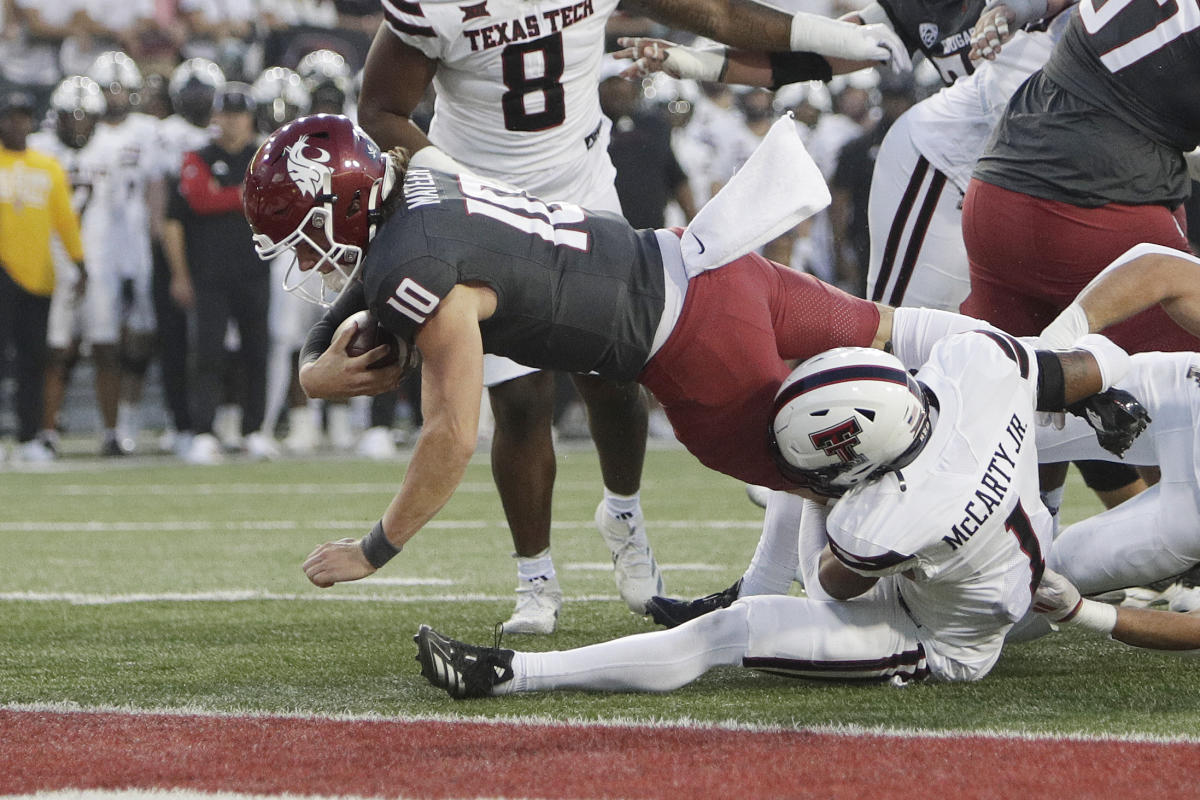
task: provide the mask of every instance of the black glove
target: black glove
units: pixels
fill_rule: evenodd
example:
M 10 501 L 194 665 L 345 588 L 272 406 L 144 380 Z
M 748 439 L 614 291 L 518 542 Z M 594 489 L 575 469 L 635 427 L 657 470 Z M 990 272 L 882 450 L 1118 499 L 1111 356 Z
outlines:
M 1111 453 L 1121 457 L 1152 420 L 1143 405 L 1129 392 L 1109 387 L 1106 391 L 1091 396 L 1067 407 L 1066 411 L 1085 420 L 1095 430 L 1099 444 Z

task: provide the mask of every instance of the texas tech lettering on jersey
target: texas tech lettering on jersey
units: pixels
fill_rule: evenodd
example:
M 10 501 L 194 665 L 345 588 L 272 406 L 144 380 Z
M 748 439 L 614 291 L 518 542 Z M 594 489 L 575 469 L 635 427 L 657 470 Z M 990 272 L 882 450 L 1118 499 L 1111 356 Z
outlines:
M 527 14 L 522 17 L 499 21 L 479 29 L 464 30 L 462 35 L 469 40 L 472 51 L 484 50 L 520 41 L 539 38 L 544 33 L 555 33 L 579 22 L 595 14 L 595 10 L 593 0 L 584 0 L 573 5 L 546 10 L 538 14 Z

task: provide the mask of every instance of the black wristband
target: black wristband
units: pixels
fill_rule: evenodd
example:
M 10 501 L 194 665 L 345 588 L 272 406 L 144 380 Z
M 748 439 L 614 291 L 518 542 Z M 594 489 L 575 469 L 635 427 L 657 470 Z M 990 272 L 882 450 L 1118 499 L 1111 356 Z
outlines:
M 1057 412 L 1064 410 L 1065 400 L 1065 379 L 1063 369 L 1057 353 L 1053 351 L 1037 350 L 1036 357 L 1038 368 L 1038 376 L 1036 410 L 1044 412 Z
M 832 69 L 828 61 L 822 56 L 816 54 L 803 52 L 772 52 L 767 55 L 772 73 L 772 90 L 776 90 L 784 85 L 811 80 L 827 82 L 832 79 Z
M 362 538 L 360 546 L 364 556 L 373 567 L 379 569 L 400 552 L 401 548 L 391 544 L 384 531 L 382 521 L 378 521 L 373 527 L 369 533 Z

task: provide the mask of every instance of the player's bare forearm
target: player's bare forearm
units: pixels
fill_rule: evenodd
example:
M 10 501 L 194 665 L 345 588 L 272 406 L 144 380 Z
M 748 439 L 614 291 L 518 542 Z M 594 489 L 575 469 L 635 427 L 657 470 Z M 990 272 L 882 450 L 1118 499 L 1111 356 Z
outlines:
M 1182 613 L 1120 606 L 1117 610 L 1117 621 L 1111 635 L 1115 639 L 1135 647 L 1172 651 L 1200 650 L 1200 616 Z
M 747 0 L 631 0 L 626 0 L 625 5 L 671 27 L 687 30 L 735 47 L 764 51 L 790 51 L 791 15 L 774 8 Z
M 476 298 L 466 286 L 456 286 L 439 305 L 438 309 L 416 335 L 416 344 L 423 352 L 422 393 L 423 428 L 401 488 L 383 516 L 384 530 L 390 542 L 399 547 L 431 520 L 450 498 L 460 482 L 475 448 L 478 428 L 479 401 L 482 391 L 483 354 Z
M 1084 350 L 1056 351 L 1058 359 L 1063 371 L 1064 397 L 1064 405 L 1069 406 L 1104 389 L 1103 380 L 1100 368 L 1094 356 Z
M 840 600 L 847 600 L 861 595 L 874 586 L 878 579 L 864 576 L 851 570 L 839 561 L 827 545 L 820 556 L 819 579 L 822 589 L 833 598 Z
M 410 115 L 420 102 L 436 70 L 436 63 L 402 42 L 382 23 L 368 53 L 363 74 L 363 85 L 358 108 L 358 122 L 384 151 L 400 145 L 414 152 L 430 144 L 425 134 L 412 122 Z
M 1104 274 L 1086 288 L 1076 299 L 1087 315 L 1090 331 L 1098 332 L 1158 303 L 1181 327 L 1200 337 L 1200 264 L 1191 258 L 1158 253 L 1140 256 Z

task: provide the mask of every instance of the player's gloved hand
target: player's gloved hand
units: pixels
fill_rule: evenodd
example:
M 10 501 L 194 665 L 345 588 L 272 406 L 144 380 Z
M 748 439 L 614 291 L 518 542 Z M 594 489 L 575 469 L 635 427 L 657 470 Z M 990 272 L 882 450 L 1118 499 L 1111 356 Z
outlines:
M 908 50 L 899 37 L 889 26 L 880 23 L 861 25 L 802 12 L 793 16 L 790 39 L 792 51 L 811 52 L 820 55 L 859 61 L 876 61 L 890 64 L 895 73 L 910 71 L 912 66 Z
M 1076 587 L 1065 577 L 1049 569 L 1045 569 L 1040 583 L 1035 593 L 1032 607 L 1035 612 L 1045 615 L 1055 624 L 1068 625 L 1104 634 L 1111 634 L 1117 622 L 1118 614 L 1116 607 L 1084 598 Z
M 1082 597 L 1077 588 L 1065 577 L 1047 568 L 1045 569 L 1033 600 L 1033 610 L 1048 617 L 1053 622 L 1061 622 L 1074 616 L 1082 605 Z
M 656 72 L 662 72 L 674 78 L 713 82 L 719 81 L 723 78 L 728 61 L 727 52 L 724 47 L 707 49 L 693 48 L 660 39 L 638 37 L 626 37 L 618 39 L 618 43 L 623 49 L 611 54 L 615 58 L 631 59 L 634 63 L 620 74 L 623 78 L 641 78 Z
M 1130 393 L 1120 389 L 1110 388 L 1067 407 L 1067 411 L 1086 420 L 1096 433 L 1099 444 L 1114 455 L 1122 456 L 1152 420 L 1144 406 Z

